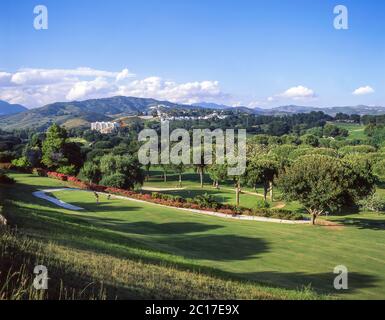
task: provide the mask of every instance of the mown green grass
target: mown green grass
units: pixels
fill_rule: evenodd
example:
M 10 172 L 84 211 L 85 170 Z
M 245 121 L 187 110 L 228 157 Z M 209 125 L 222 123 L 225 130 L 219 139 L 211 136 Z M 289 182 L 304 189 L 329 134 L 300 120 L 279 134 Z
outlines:
M 167 249 L 153 247 L 154 233 L 165 235 L 169 232 L 173 234 L 196 233 L 212 227 L 193 223 L 160 225 L 156 230 L 152 230 L 152 223 L 148 222 L 149 228 L 146 223 L 128 226 L 117 226 L 119 219 L 115 221 L 114 210 L 123 212 L 136 211 L 139 207 L 132 203 L 124 201 L 121 205 L 117 203 L 110 207 L 108 212 L 101 210 L 101 206 L 105 205 L 105 198 L 100 205 L 96 205 L 92 194 L 85 192 L 79 192 L 77 197 L 88 210 L 79 214 L 62 209 L 33 197 L 30 193 L 37 189 L 64 186 L 61 182 L 49 179 L 17 174 L 18 184 L 11 189 L 2 188 L 2 192 L 8 199 L 5 204 L 11 223 L 30 239 L 34 239 L 43 250 L 36 250 L 36 263 L 43 263 L 47 260 L 55 290 L 51 297 L 57 297 L 59 291 L 58 284 L 62 279 L 65 285 L 73 289 L 78 281 L 75 298 L 82 292 L 87 283 L 91 284 L 92 291 L 82 296 L 97 297 L 99 285 L 106 293 L 108 298 L 207 299 L 318 299 L 326 297 L 306 288 L 295 290 L 270 287 L 239 279 L 219 270 L 201 265 L 190 258 L 167 253 Z M 4 246 L 10 248 L 8 237 L 0 236 L 0 254 L 12 262 L 16 261 L 9 254 L 18 257 L 31 256 L 31 252 L 14 246 L 12 250 L 1 250 Z M 150 210 L 156 212 L 153 205 L 144 205 L 139 215 L 144 214 Z M 22 237 L 11 241 L 25 243 Z M 145 233 L 153 236 L 146 241 Z M 30 271 L 33 267 L 30 262 L 27 267 Z M 63 192 L 71 196 L 78 193 Z M 0 262 L 0 275 L 3 270 Z M 140 238 L 134 236 L 141 234 Z
M 304 225 L 285 225 L 224 219 L 191 213 L 179 210 L 160 207 L 155 205 L 116 199 L 108 200 L 102 196 L 101 203 L 97 205 L 92 194 L 84 191 L 73 191 L 55 192 L 54 195 L 64 201 L 85 208 L 80 212 L 74 212 L 62 209 L 30 195 L 33 190 L 59 186 L 64 184 L 54 180 L 27 175 L 13 174 L 19 183 L 8 193 L 10 200 L 5 204 L 11 214 L 10 220 L 31 236 L 47 241 L 53 241 L 68 250 L 108 255 L 117 259 L 126 259 L 186 272 L 196 272 L 225 281 L 231 279 L 237 283 L 251 283 L 261 292 L 261 285 L 278 288 L 274 291 L 277 297 L 299 297 L 300 293 L 296 290 L 310 285 L 315 292 L 335 295 L 340 298 L 371 298 L 376 299 L 385 298 L 385 217 L 373 214 L 356 215 L 334 218 L 342 227 L 327 227 Z M 333 268 L 338 265 L 345 265 L 349 270 L 349 290 L 344 292 L 336 292 L 333 287 Z M 243 284 L 233 288 L 233 292 L 244 290 Z M 227 299 L 232 293 L 227 292 Z M 198 286 L 196 290 L 204 290 Z
M 318 295 L 308 288 L 298 291 L 279 289 L 205 275 L 205 273 L 185 271 L 170 265 L 153 264 L 133 259 L 118 258 L 112 255 L 77 249 L 42 240 L 32 239 L 13 231 L 2 228 L 0 232 L 0 300 L 41 300 L 52 299 L 56 300 L 123 299 L 269 299 L 325 299 L 331 297 Z M 32 271 L 36 265 L 45 265 L 49 271 L 48 290 L 35 290 L 32 285 L 34 275 Z
M 366 139 L 368 138 L 366 134 L 365 133 L 365 126 L 359 124 L 349 123 L 332 123 L 335 125 L 340 128 L 341 128 L 345 129 L 349 131 L 349 134 L 348 139 L 354 140 L 355 139 Z

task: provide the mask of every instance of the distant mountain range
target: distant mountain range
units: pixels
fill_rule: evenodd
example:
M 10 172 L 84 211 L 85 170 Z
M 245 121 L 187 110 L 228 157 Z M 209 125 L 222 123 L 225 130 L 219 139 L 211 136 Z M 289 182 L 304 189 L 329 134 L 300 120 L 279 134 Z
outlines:
M 267 109 L 255 108 L 250 108 L 243 106 L 239 106 L 233 107 L 221 104 L 202 102 L 200 103 L 196 103 L 191 105 L 194 107 L 202 108 L 206 109 L 221 110 L 231 110 L 252 114 L 263 114 L 268 111 Z
M 367 106 L 363 105 L 353 106 L 323 107 L 300 106 L 296 105 L 291 105 L 283 106 L 272 108 L 261 108 L 233 107 L 211 103 L 204 103 L 199 103 L 193 105 L 195 106 L 204 108 L 215 109 L 222 109 L 226 110 L 229 109 L 242 111 L 248 113 L 268 115 L 275 115 L 294 114 L 303 113 L 318 112 L 320 111 L 330 115 L 334 116 L 338 113 L 353 114 L 366 115 L 364 114 L 372 115 L 376 115 L 385 114 L 385 108 L 380 106 Z
M 232 107 L 226 105 L 213 103 L 203 102 L 199 103 L 196 103 L 192 104 L 192 106 L 201 108 L 210 109 L 218 110 L 219 109 L 231 109 Z
M 6 102 L 0 101 L 0 128 L 7 130 L 32 127 L 44 129 L 53 123 L 57 123 L 69 127 L 74 127 L 89 126 L 90 122 L 101 121 L 111 121 L 118 118 L 137 114 L 141 112 L 150 112 L 154 107 L 161 106 L 165 109 L 194 109 L 201 108 L 215 110 L 231 110 L 244 113 L 263 115 L 281 115 L 299 113 L 308 113 L 314 111 L 321 111 L 327 114 L 334 115 L 340 112 L 348 114 L 371 114 L 376 115 L 381 114 L 385 114 L 385 108 L 381 107 L 357 106 L 353 107 L 349 106 L 343 107 L 319 108 L 304 106 L 289 105 L 270 109 L 239 107 L 232 107 L 224 105 L 204 102 L 191 105 L 187 105 L 174 103 L 152 99 L 117 96 L 118 97 L 69 102 L 58 102 L 34 109 L 28 109 L 19 105 L 12 105 Z
M 45 128 L 49 126 L 53 123 L 56 123 L 70 127 L 77 127 L 86 126 L 95 121 L 111 121 L 118 118 L 130 115 L 135 115 L 141 112 L 146 112 L 151 111 L 151 108 L 161 105 L 164 108 L 174 109 L 172 108 L 195 108 L 192 106 L 172 103 L 167 101 L 160 101 L 153 99 L 117 96 L 118 97 L 69 102 L 59 102 L 47 105 L 39 108 L 31 109 L 15 114 L 0 116 L 0 128 L 7 130 L 32 127 L 37 128 Z
M 334 116 L 338 113 L 343 113 L 351 115 L 351 114 L 368 115 L 376 115 L 385 114 L 385 108 L 380 106 L 367 106 L 363 105 L 353 106 L 324 107 L 322 108 L 302 106 L 290 105 L 288 106 L 283 106 L 275 108 L 268 110 L 273 114 L 286 113 L 309 113 L 315 111 L 321 111 L 327 114 Z
M 22 112 L 29 110 L 27 108 L 21 105 L 17 104 L 11 104 L 5 101 L 0 100 L 0 116 L 14 114 Z

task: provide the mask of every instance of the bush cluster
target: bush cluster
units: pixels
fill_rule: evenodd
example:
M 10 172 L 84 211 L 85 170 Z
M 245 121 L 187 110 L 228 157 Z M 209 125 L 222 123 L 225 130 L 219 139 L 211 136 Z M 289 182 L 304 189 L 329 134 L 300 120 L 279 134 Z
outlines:
M 373 195 L 373 196 L 367 198 L 360 203 L 363 208 L 370 211 L 381 213 L 385 213 L 385 199 L 384 199 L 377 195 Z

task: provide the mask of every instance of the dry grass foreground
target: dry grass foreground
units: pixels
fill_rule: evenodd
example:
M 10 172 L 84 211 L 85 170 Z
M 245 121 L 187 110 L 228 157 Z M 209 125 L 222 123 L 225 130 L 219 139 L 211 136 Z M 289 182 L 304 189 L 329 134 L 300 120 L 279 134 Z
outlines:
M 154 265 L 138 261 L 117 258 L 109 255 L 68 248 L 51 243 L 45 243 L 31 239 L 7 228 L 1 228 L 0 235 L 0 300 L 9 299 L 115 299 L 123 298 L 128 299 L 274 299 L 320 299 L 328 297 L 314 294 L 311 290 L 305 289 L 297 291 L 271 288 L 253 284 L 221 279 L 198 273 L 179 270 L 167 265 Z M 37 291 L 32 287 L 34 266 L 39 264 L 47 265 L 49 272 L 49 291 Z

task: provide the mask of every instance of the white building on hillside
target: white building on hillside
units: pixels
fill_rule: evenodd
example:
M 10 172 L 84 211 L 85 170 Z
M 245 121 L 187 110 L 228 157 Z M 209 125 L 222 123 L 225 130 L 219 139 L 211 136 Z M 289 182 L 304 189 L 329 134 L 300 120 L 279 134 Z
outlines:
M 106 134 L 111 133 L 121 126 L 119 124 L 118 122 L 93 122 L 95 123 L 91 123 L 91 130 L 101 132 L 99 133 Z

